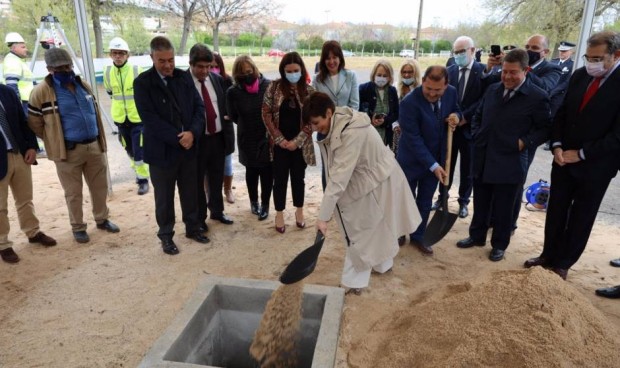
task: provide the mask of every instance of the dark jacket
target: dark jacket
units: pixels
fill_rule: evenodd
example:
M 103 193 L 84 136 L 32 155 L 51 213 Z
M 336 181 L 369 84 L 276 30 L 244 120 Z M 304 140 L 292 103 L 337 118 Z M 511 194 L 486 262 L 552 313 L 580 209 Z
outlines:
M 134 81 L 134 96 L 137 108 L 144 125 L 144 161 L 152 165 L 167 167 L 180 160 L 196 157 L 196 143 L 189 150 L 185 150 L 179 143 L 178 134 L 184 131 L 191 131 L 194 136 L 194 142 L 205 130 L 205 113 L 204 104 L 194 85 L 192 80 L 188 73 L 180 69 L 175 69 L 172 78 L 166 86 L 154 66 L 138 76 Z
M 232 78 L 225 79 L 218 74 L 209 71 L 209 77 L 216 92 L 218 104 L 218 108 L 220 115 L 224 115 L 219 119 L 222 125 L 222 129 L 221 133 L 224 135 L 225 149 L 224 154 L 228 155 L 233 153 L 235 149 L 235 136 L 233 124 L 231 120 L 224 117 L 229 115 L 227 113 L 226 94 L 227 90 L 232 84 Z M 187 72 L 192 82 L 192 86 L 194 86 L 193 79 L 189 70 Z M 204 135 L 203 131 L 202 135 Z
M 544 59 L 541 63 L 529 72 L 528 71 L 527 77 L 537 86 L 545 91 L 550 94 L 553 89 L 557 86 L 561 76 L 562 75 L 561 68 L 557 65 L 551 63 Z
M 228 115 L 233 122 L 237 124 L 237 143 L 239 150 L 239 162 L 246 167 L 262 167 L 270 164 L 269 155 L 269 142 L 262 116 L 262 105 L 265 92 L 271 81 L 265 78 L 261 75 L 259 81 L 259 90 L 257 94 L 249 94 L 242 85 L 234 85 L 228 89 L 226 98 Z
M 569 59 L 560 64 L 560 59 L 558 58 L 556 59 L 552 59 L 550 63 L 557 65 L 560 67 L 562 73 L 557 85 L 551 92 L 550 98 L 551 109 L 551 113 L 552 119 L 556 113 L 563 101 L 566 91 L 568 87 L 569 80 L 572 74 L 573 70 L 574 61 L 571 59 Z
M 533 150 L 548 139 L 550 127 L 550 117 L 549 98 L 546 92 L 534 85 L 528 78 L 507 102 L 503 101 L 504 87 L 502 82 L 490 85 L 472 121 L 472 133 L 474 145 L 472 177 L 480 179 L 485 183 L 494 184 L 511 184 L 522 183 L 527 171 L 527 154 L 529 149 Z M 519 138 L 526 144 L 523 150 L 519 151 L 518 142 Z
M 485 65 L 474 61 L 471 68 L 465 89 L 463 99 L 459 104 L 461 110 L 464 118 L 467 120 L 467 124 L 457 127 L 456 130 L 461 131 L 466 139 L 471 139 L 471 121 L 488 86 L 488 78 L 483 78 L 483 74 L 486 67 Z M 458 91 L 458 83 L 460 68 L 455 63 L 446 69 L 448 70 L 449 83 Z
M 399 101 L 396 89 L 393 85 L 387 88 L 388 98 L 388 107 L 389 111 L 384 120 L 384 124 L 379 127 L 385 127 L 385 144 L 391 147 L 393 133 L 392 130 L 392 123 L 398 119 L 399 113 Z M 372 119 L 377 103 L 376 86 L 374 82 L 372 81 L 359 85 L 359 91 L 360 107 L 359 111 L 367 113 Z
M 38 145 L 36 137 L 34 133 L 28 126 L 21 102 L 18 98 L 13 89 L 4 85 L 0 85 L 0 100 L 6 113 L 6 116 L 12 133 L 17 143 L 18 147 L 13 147 L 18 149 L 22 155 L 25 155 L 26 151 L 30 149 L 38 150 Z M 8 164 L 7 155 L 7 146 L 4 137 L 0 137 L 0 180 L 4 179 L 7 173 Z

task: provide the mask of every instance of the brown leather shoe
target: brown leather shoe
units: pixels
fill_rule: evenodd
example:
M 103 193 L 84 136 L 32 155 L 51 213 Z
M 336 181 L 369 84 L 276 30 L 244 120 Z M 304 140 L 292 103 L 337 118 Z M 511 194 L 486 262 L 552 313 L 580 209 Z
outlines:
M 530 268 L 536 266 L 544 266 L 548 265 L 548 261 L 546 258 L 542 257 L 536 257 L 529 259 L 524 262 L 524 267 L 526 268 Z
M 567 278 L 568 269 L 565 269 L 554 267 L 550 269 L 552 271 L 558 275 L 564 280 L 568 279 Z
M 412 245 L 416 247 L 421 253 L 425 255 L 430 256 L 434 254 L 432 247 L 425 245 L 421 242 L 412 239 L 411 241 L 410 241 Z
M 40 231 L 33 237 L 29 238 L 29 243 L 38 243 L 42 245 L 48 247 L 57 245 L 57 241 L 51 237 Z
M 14 251 L 11 247 L 1 250 L 0 251 L 0 256 L 4 262 L 14 264 L 14 263 L 18 263 L 20 261 L 19 257 Z

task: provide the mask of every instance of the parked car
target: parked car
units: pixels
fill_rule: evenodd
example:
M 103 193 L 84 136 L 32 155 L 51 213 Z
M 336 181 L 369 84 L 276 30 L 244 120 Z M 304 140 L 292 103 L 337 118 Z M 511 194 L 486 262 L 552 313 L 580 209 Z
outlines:
M 408 49 L 404 49 L 400 51 L 399 56 L 401 57 L 414 58 L 415 56 L 415 51 L 413 50 Z
M 268 51 L 267 55 L 270 57 L 283 57 L 285 54 L 285 52 L 281 50 L 277 49 L 272 49 Z
M 350 57 L 355 56 L 357 55 L 353 52 L 348 50 L 342 50 L 344 58 L 345 57 Z

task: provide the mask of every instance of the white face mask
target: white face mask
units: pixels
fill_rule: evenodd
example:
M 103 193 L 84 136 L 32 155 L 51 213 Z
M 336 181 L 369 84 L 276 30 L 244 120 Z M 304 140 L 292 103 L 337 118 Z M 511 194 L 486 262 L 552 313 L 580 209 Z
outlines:
M 376 76 L 374 80 L 374 82 L 377 86 L 381 88 L 388 84 L 388 78 L 384 77 Z
M 402 81 L 404 85 L 408 86 L 412 85 L 415 81 L 415 79 L 413 78 L 403 78 Z
M 603 61 L 597 62 L 590 62 L 586 61 L 585 64 L 586 69 L 587 73 L 588 74 L 593 77 L 600 77 L 604 76 L 607 72 L 607 71 L 604 66 L 604 62 Z

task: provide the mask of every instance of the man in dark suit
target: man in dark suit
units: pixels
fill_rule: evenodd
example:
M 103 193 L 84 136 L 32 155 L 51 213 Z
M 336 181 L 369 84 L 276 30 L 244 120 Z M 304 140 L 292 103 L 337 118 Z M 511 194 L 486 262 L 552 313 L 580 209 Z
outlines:
M 464 218 L 468 216 L 468 206 L 473 187 L 473 182 L 471 176 L 471 156 L 472 152 L 471 129 L 471 121 L 487 86 L 486 79 L 482 79 L 485 65 L 477 62 L 474 57 L 475 49 L 474 42 L 469 36 L 460 36 L 454 41 L 453 48 L 455 63 L 447 68 L 450 85 L 456 89 L 459 103 L 463 116 L 454 133 L 451 156 L 451 162 L 449 184 L 449 189 L 452 184 L 458 155 L 460 154 L 460 180 L 458 201 L 459 205 L 459 217 Z M 442 202 L 441 191 L 438 199 L 433 205 L 432 210 L 439 208 Z
M 222 193 L 222 186 L 224 175 L 225 157 L 234 151 L 234 129 L 231 122 L 227 119 L 224 80 L 217 74 L 210 71 L 214 56 L 210 49 L 202 44 L 195 44 L 190 50 L 190 62 L 189 75 L 205 106 L 206 127 L 200 135 L 196 137 L 198 153 L 197 167 L 198 183 L 198 219 L 204 231 L 208 228 L 206 223 L 207 213 L 207 198 L 202 186 L 203 180 L 206 174 L 208 185 L 208 207 L 211 212 L 211 218 L 227 225 L 233 224 L 233 220 L 224 214 L 224 205 Z
M 615 177 L 619 168 L 620 142 L 620 72 L 620 33 L 607 31 L 594 34 L 588 39 L 585 58 L 586 66 L 575 71 L 573 76 L 570 80 L 564 101 L 554 118 L 551 139 L 554 158 L 551 174 L 551 188 L 545 225 L 544 247 L 541 255 L 525 261 L 525 267 L 540 265 L 551 267 L 554 272 L 566 279 L 568 271 L 578 260 L 585 248 L 601 202 L 612 178 Z
M 171 255 L 178 254 L 179 250 L 173 240 L 175 217 L 174 204 L 175 184 L 179 189 L 179 194 L 184 223 L 186 228 L 186 237 L 205 244 L 210 240 L 201 233 L 198 217 L 196 163 L 197 159 L 196 138 L 202 135 L 205 127 L 204 116 L 205 112 L 203 103 L 187 73 L 175 67 L 173 46 L 167 38 L 158 36 L 151 40 L 150 44 L 153 67 L 139 75 L 134 82 L 136 107 L 144 124 L 144 161 L 150 164 L 150 171 L 154 192 L 157 223 L 159 227 L 158 235 L 164 252 Z
M 572 74 L 574 62 L 571 57 L 575 44 L 565 41 L 561 41 L 558 48 L 559 53 L 559 57 L 551 60 L 550 63 L 557 65 L 561 68 L 561 76 L 555 88 L 551 91 L 550 96 L 551 116 L 554 117 L 564 98 L 570 77 Z M 549 151 L 550 149 L 550 142 L 548 142 L 543 146 L 544 150 Z
M 493 214 L 494 225 L 491 240 L 492 250 L 488 258 L 492 261 L 501 260 L 510 241 L 512 219 L 512 209 L 516 194 L 522 183 L 527 171 L 527 151 L 535 148 L 547 139 L 550 126 L 548 95 L 539 88 L 533 85 L 533 81 L 526 77 L 528 69 L 528 55 L 523 49 L 516 49 L 509 52 L 503 59 L 501 76 L 502 82 L 490 85 L 472 121 L 472 131 L 474 142 L 473 176 L 474 180 L 474 212 L 469 231 L 469 237 L 457 242 L 458 248 L 468 248 L 475 245 L 484 246 L 486 242 L 489 214 Z
M 431 66 L 426 70 L 422 79 L 422 84 L 407 95 L 400 104 L 398 120 L 400 124 L 401 134 L 397 155 L 397 159 L 408 180 L 411 189 L 414 194 L 422 219 L 421 223 L 414 233 L 410 234 L 411 243 L 415 246 L 424 254 L 430 255 L 434 252 L 431 247 L 423 243 L 423 239 L 431 207 L 433 194 L 439 181 L 443 183 L 448 180 L 444 169 L 446 154 L 446 137 L 447 129 L 454 129 L 461 119 L 461 113 L 457 103 L 457 92 L 455 88 L 448 84 L 448 76 L 446 68 L 442 66 Z M 446 123 L 450 124 L 450 128 L 446 127 Z
M 28 126 L 21 102 L 13 90 L 5 85 L 0 85 L 0 258 L 7 263 L 18 263 L 20 259 L 12 247 L 12 242 L 8 239 L 9 229 L 9 220 L 7 214 L 8 189 L 10 188 L 15 201 L 15 205 L 21 230 L 25 233 L 31 243 L 37 243 L 47 246 L 53 246 L 57 244 L 55 240 L 39 230 L 39 221 L 35 214 L 33 202 L 33 190 L 31 165 L 36 164 L 36 151 L 38 147 L 36 136 Z

